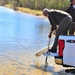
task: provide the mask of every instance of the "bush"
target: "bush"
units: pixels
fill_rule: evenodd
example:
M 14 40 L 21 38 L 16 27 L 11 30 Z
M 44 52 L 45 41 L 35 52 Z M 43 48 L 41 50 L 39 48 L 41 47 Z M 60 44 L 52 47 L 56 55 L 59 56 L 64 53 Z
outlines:
M 22 6 L 20 7 L 25 7 L 33 9 L 36 9 L 39 10 L 37 9 L 42 10 L 43 8 L 56 9 L 66 10 L 69 5 L 69 1 L 67 0 L 14 0 L 14 1 L 18 3 L 17 5 Z M 4 0 L 1 1 L 4 2 L 6 1 L 6 3 L 11 3 L 9 2 L 13 3 L 13 0 L 6 0 L 2 1 Z

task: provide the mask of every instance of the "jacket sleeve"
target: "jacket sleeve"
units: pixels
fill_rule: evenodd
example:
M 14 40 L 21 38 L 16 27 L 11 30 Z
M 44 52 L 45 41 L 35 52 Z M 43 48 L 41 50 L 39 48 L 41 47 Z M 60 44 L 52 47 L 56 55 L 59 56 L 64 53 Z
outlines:
M 57 29 L 56 22 L 56 21 L 53 15 L 51 14 L 49 14 L 48 18 L 50 22 L 50 23 L 52 26 L 51 31 L 52 29 L 52 31 Z
M 72 5 L 70 5 L 67 10 L 66 12 L 70 14 L 70 13 L 72 10 Z
M 69 9 L 71 8 L 68 8 L 66 12 L 69 13 Z

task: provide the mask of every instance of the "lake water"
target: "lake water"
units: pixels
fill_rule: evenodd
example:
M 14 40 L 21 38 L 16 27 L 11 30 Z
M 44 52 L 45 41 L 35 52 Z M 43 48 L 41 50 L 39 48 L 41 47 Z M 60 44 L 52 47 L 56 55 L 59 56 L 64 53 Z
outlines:
M 19 12 L 16 12 L 11 9 L 6 8 L 4 7 L 0 7 L 0 52 L 1 50 L 4 51 L 2 50 L 6 51 L 10 49 L 8 48 L 15 48 L 12 50 L 19 50 L 17 51 L 22 50 L 20 49 L 24 47 L 24 50 L 33 50 L 42 48 L 46 46 L 47 44 L 48 39 L 48 35 L 50 28 L 49 22 L 47 18 L 41 17 L 39 17 L 23 13 Z

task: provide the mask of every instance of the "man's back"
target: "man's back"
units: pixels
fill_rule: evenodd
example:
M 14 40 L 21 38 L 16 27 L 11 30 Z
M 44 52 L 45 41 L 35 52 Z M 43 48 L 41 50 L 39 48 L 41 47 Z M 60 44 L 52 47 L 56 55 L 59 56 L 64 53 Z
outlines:
M 62 19 L 67 16 L 69 16 L 71 15 L 63 11 L 59 10 L 51 9 L 53 10 L 49 11 L 49 16 L 48 16 L 50 19 L 52 15 L 56 21 L 57 24 L 59 24 Z

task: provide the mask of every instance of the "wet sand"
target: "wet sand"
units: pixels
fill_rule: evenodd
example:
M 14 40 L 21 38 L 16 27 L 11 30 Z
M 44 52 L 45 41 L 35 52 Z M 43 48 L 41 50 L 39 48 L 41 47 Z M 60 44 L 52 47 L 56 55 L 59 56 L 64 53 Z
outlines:
M 33 49 L 27 50 L 25 50 L 24 46 L 20 46 L 10 45 L 6 45 L 8 46 L 3 47 L 5 46 L 0 47 L 0 75 L 65 75 L 57 72 L 64 71 L 65 67 L 64 69 L 62 66 L 55 64 L 54 59 L 53 57 L 48 57 L 48 65 L 55 68 L 53 69 L 55 70 L 46 72 L 41 69 L 37 67 L 35 63 L 37 62 L 35 61 L 38 61 L 40 65 L 44 65 L 45 63 L 45 58 L 47 58 L 43 55 L 42 55 L 38 57 L 35 56 L 35 52 L 38 50 L 31 50 Z
M 32 51 L 28 52 L 15 52 L 13 51 L 11 52 L 11 51 L 4 54 L 0 54 L 0 75 L 62 75 L 57 72 L 61 71 L 63 68 L 63 70 L 65 69 L 61 66 L 55 64 L 54 62 L 54 58 L 53 57 L 49 57 L 48 60 L 49 66 L 53 66 L 54 67 L 54 71 L 52 72 L 46 72 L 42 70 L 37 67 L 36 68 L 35 61 L 37 61 L 41 64 L 44 64 L 45 60 L 45 56 L 41 55 L 43 56 L 38 57 L 37 58 L 34 54 L 35 51 L 31 52 Z

